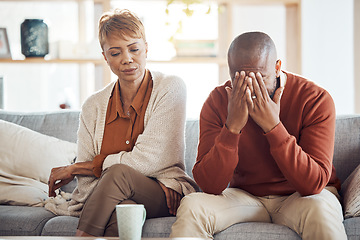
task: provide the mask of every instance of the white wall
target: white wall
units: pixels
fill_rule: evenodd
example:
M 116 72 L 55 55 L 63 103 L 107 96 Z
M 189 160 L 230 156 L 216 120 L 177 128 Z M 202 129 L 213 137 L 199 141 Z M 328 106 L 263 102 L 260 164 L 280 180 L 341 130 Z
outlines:
M 7 64 L 0 64 L 0 74 L 4 79 L 4 109 L 15 111 L 37 111 L 54 110 L 59 109 L 59 104 L 64 103 L 66 101 L 74 108 L 79 108 L 79 85 L 78 81 L 79 73 L 79 67 L 75 64 L 29 64 L 23 63 Z M 10 44 L 12 59 L 23 59 L 24 57 L 21 52 L 20 26 L 25 18 L 37 18 L 44 19 L 48 26 L 49 30 L 49 35 L 50 53 L 45 57 L 56 58 L 56 41 L 78 41 L 78 8 L 76 2 L 44 1 L 33 2 L 11 1 L 0 1 L 0 27 L 6 28 Z
M 284 69 L 286 69 L 286 12 L 285 5 L 266 5 L 265 6 L 259 5 L 235 5 L 233 9 L 233 27 L 232 32 L 233 38 L 245 32 L 252 31 L 261 31 L 267 33 L 273 40 L 276 46 L 277 50 L 278 58 L 282 60 Z
M 355 112 L 354 79 L 354 22 L 353 5 L 355 0 L 302 0 L 302 75 L 309 78 L 330 92 L 334 100 L 337 114 L 351 114 Z

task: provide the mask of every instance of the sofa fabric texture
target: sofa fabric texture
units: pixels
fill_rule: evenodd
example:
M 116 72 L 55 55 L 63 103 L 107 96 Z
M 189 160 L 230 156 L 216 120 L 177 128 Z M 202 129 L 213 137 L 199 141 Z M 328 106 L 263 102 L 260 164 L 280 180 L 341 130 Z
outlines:
M 35 236 L 39 235 L 48 236 L 70 236 L 75 234 L 78 218 L 66 216 L 57 216 L 42 207 L 0 205 L 0 236 Z M 77 131 L 79 124 L 79 112 L 66 110 L 51 112 L 38 112 L 34 113 L 14 112 L 0 110 L 0 119 L 20 125 L 43 134 L 76 143 Z M 333 161 L 337 174 L 343 184 L 347 178 L 356 168 L 360 163 L 360 115 L 349 115 L 345 116 L 338 116 L 336 122 L 335 144 L 334 149 L 334 157 Z M 247 223 L 238 223 L 215 235 L 215 239 L 288 239 L 301 239 L 296 233 L 287 227 L 270 223 L 262 223 L 251 222 Z M 186 121 L 185 138 L 185 159 L 186 171 L 192 178 L 192 167 L 196 159 L 199 129 L 198 120 L 189 120 Z M 172 224 L 175 222 L 175 217 L 147 219 L 143 228 L 143 237 L 168 237 L 170 233 Z M 360 217 L 351 217 L 344 220 L 344 225 L 349 239 L 360 239 Z M 73 181 L 62 188 L 63 191 L 70 192 L 75 188 L 77 182 Z M 340 191 L 341 196 L 345 193 Z

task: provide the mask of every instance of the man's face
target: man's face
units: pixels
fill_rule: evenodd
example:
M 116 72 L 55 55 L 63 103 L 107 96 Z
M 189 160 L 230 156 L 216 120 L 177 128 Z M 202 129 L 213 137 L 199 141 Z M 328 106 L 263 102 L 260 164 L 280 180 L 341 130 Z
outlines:
M 245 71 L 247 77 L 252 71 L 255 75 L 258 71 L 261 74 L 267 90 L 271 99 L 275 92 L 277 84 L 276 75 L 276 60 L 267 57 L 263 57 L 259 59 L 243 59 L 239 57 L 234 57 L 231 59 L 229 59 L 229 66 L 230 70 L 231 78 L 234 79 L 236 71 L 237 72 Z M 256 79 L 252 79 L 252 81 L 256 81 Z

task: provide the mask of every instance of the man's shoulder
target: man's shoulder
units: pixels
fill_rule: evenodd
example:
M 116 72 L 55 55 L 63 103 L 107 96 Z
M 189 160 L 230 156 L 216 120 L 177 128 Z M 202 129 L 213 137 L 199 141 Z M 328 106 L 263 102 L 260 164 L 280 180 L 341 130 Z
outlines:
M 285 87 L 285 91 L 287 91 L 287 98 L 286 100 L 294 106 L 296 105 L 299 110 L 302 109 L 303 113 L 315 112 L 315 108 L 324 115 L 326 111 L 329 114 L 334 114 L 335 110 L 334 102 L 330 94 L 326 89 L 319 85 L 315 82 L 300 75 L 295 74 L 287 72 L 285 72 L 287 76 L 287 81 Z
M 287 81 L 285 87 L 286 88 L 291 88 L 292 91 L 297 91 L 305 97 L 309 97 L 313 96 L 316 97 L 323 96 L 331 97 L 327 90 L 312 80 L 303 76 L 289 72 L 283 72 L 285 73 L 287 77 Z
M 227 100 L 227 98 L 226 87 L 230 87 L 231 89 L 232 85 L 230 80 L 229 80 L 225 82 L 224 83 L 217 86 L 210 92 L 209 97 L 223 98 L 225 95 Z

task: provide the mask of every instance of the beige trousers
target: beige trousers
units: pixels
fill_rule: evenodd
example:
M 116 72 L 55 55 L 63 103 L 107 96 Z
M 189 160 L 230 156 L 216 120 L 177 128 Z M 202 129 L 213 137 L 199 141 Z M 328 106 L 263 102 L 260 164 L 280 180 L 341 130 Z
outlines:
M 234 188 L 228 188 L 220 195 L 215 195 L 203 193 L 193 193 L 183 198 L 177 213 L 177 220 L 173 225 L 170 237 L 197 237 L 201 238 L 212 239 L 214 234 L 218 233 L 236 223 L 245 222 L 263 222 L 274 223 L 286 226 L 293 230 L 305 240 L 343 240 L 347 239 L 346 233 L 343 224 L 343 219 L 342 208 L 337 197 L 337 190 L 333 187 L 328 187 L 319 194 L 303 197 L 298 192 L 288 196 L 276 196 L 256 197 L 242 190 Z

